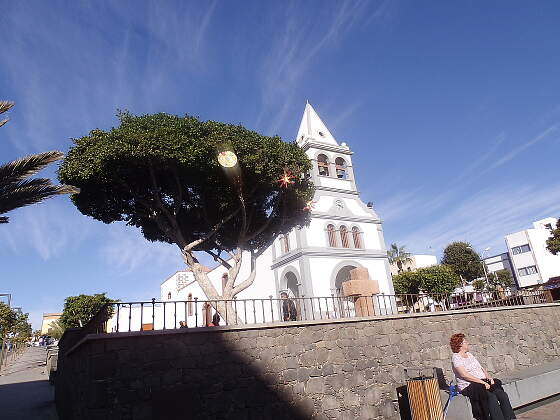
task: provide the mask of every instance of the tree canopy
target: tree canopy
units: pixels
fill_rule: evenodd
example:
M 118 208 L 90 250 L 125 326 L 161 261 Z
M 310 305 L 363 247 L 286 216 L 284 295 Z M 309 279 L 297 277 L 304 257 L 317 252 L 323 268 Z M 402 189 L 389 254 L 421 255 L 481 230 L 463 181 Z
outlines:
M 484 276 L 481 259 L 479 255 L 468 242 L 453 242 L 446 247 L 444 251 L 441 263 L 450 266 L 456 274 L 458 276 L 462 277 L 465 281 L 470 282 L 477 278 Z
M 4 303 L 0 301 L 0 340 L 9 337 L 13 340 L 22 341 L 26 341 L 31 336 L 32 330 L 28 320 L 28 313 L 23 313 L 14 310 Z
M 422 290 L 436 299 L 438 299 L 440 294 L 451 294 L 459 284 L 459 279 L 452 267 L 443 264 L 421 268 L 416 271 L 417 276 L 418 275 Z
M 488 281 L 490 288 L 494 290 L 500 287 L 505 288 L 509 287 L 513 285 L 513 279 L 512 275 L 510 271 L 506 269 L 502 269 L 492 273 L 488 272 Z
M 393 284 L 395 293 L 400 294 L 419 294 L 421 286 L 421 279 L 416 271 L 405 271 L 393 277 Z
M 552 232 L 551 237 L 547 239 L 546 243 L 546 247 L 553 255 L 557 255 L 560 251 L 560 218 L 559 218 L 556 225 L 556 228 L 552 230 Z
M 219 295 L 196 258 L 195 251 L 205 251 L 229 269 L 229 277 L 222 298 L 229 299 L 249 286 L 255 278 L 256 259 L 278 235 L 309 223 L 309 202 L 313 196 L 313 186 L 306 174 L 311 165 L 304 151 L 296 143 L 285 143 L 278 137 L 264 136 L 240 126 L 211 121 L 203 121 L 191 116 L 182 117 L 161 113 L 153 115 L 134 116 L 126 112 L 119 114 L 120 125 L 107 131 L 97 129 L 76 140 L 58 171 L 60 181 L 80 188 L 80 193 L 71 197 L 79 211 L 105 223 L 123 221 L 140 229 L 146 240 L 166 242 L 178 246 L 186 264 L 190 266 L 196 279 L 209 299 L 220 299 Z M 235 285 L 244 250 L 251 253 L 251 275 L 241 283 Z M 217 159 L 221 153 L 230 153 L 222 166 Z
M 63 328 L 72 328 L 85 326 L 103 307 L 105 304 L 113 302 L 113 300 L 107 297 L 105 293 L 99 293 L 101 294 L 71 296 L 66 298 L 62 315 L 58 321 Z

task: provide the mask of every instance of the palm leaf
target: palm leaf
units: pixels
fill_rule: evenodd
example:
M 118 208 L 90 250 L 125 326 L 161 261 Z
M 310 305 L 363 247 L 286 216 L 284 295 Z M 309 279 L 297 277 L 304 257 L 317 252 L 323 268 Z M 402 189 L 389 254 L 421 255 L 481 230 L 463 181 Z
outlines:
M 40 202 L 56 195 L 74 193 L 80 192 L 75 187 L 54 185 L 49 179 L 41 178 L 22 181 L 2 187 L 0 185 L 0 214 L 8 212 L 17 208 Z M 0 223 L 7 223 L 9 218 L 0 216 Z
M 0 100 L 0 114 L 7 112 L 14 104 L 14 102 L 2 100 L 1 102 Z
M 64 156 L 63 153 L 56 151 L 52 151 L 33 155 L 26 156 L 7 163 L 0 166 L 0 188 L 5 185 L 21 181 L 28 177 L 33 175 L 38 172 L 51 163 L 60 159 Z

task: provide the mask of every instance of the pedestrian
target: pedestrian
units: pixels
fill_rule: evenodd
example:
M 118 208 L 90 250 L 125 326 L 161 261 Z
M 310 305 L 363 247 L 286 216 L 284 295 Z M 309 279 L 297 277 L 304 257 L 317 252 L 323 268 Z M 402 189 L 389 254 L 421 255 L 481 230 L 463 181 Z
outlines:
M 282 305 L 283 319 L 285 321 L 297 321 L 297 311 L 294 302 L 288 296 L 287 292 L 281 292 Z
M 180 328 L 188 328 L 188 326 L 186 322 L 187 321 L 181 321 L 179 322 Z
M 491 377 L 487 371 L 482 367 L 478 361 L 469 351 L 469 344 L 462 333 L 451 335 L 450 346 L 453 352 L 452 361 L 452 365 L 455 375 L 460 393 L 466 396 L 470 399 L 473 410 L 473 416 L 478 420 L 508 420 L 516 418 L 510 403 L 507 393 L 503 390 L 502 383 L 499 379 Z
M 211 326 L 218 326 L 220 325 L 220 321 L 221 319 L 219 314 L 217 313 L 219 312 L 215 312 L 212 319 L 212 323 Z

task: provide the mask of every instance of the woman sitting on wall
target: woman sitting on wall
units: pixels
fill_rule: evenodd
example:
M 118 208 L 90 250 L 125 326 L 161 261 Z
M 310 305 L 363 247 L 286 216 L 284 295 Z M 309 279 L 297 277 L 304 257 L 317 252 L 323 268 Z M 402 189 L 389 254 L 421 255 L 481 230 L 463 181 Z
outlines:
M 478 361 L 469 351 L 469 344 L 465 338 L 464 334 L 453 334 L 450 340 L 450 345 L 453 352 L 452 360 L 453 370 L 455 374 L 460 393 L 470 398 L 473 409 L 473 414 L 476 419 L 483 420 L 508 420 L 516 418 L 507 395 L 502 386 L 502 382 L 498 379 L 490 377 L 487 371 L 482 367 Z

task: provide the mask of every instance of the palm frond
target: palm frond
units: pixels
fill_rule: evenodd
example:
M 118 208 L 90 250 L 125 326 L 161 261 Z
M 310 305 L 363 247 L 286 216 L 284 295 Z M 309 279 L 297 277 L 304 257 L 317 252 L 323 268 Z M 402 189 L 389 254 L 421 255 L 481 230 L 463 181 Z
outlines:
M 0 123 L 0 127 L 7 123 L 9 120 L 10 119 L 3 119 L 5 120 L 1 120 Z
M 5 185 L 19 182 L 30 176 L 31 176 L 38 172 L 51 163 L 60 159 L 65 155 L 58 151 L 53 151 L 32 155 L 26 156 L 7 163 L 0 166 L 0 188 Z
M 0 214 L 8 212 L 17 208 L 40 202 L 56 195 L 76 193 L 80 191 L 72 186 L 53 185 L 49 179 L 41 178 L 36 179 L 26 180 L 4 186 L 0 186 Z
M 13 107 L 14 103 L 15 102 L 2 100 L 1 102 L 0 100 L 0 114 L 7 112 L 9 109 Z

